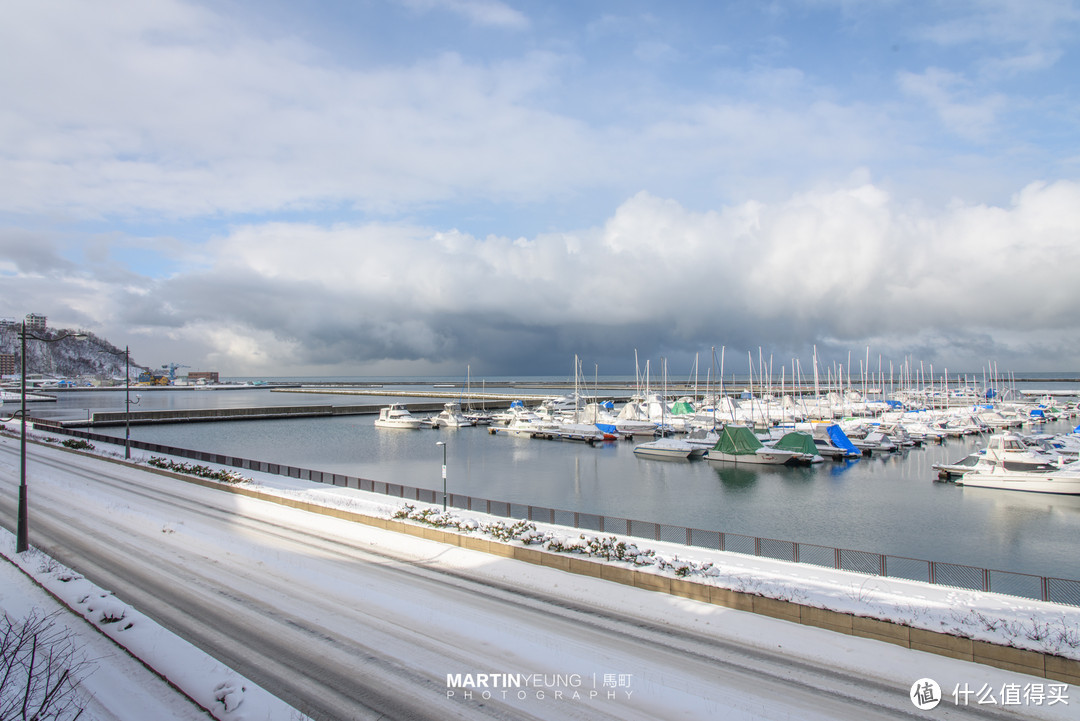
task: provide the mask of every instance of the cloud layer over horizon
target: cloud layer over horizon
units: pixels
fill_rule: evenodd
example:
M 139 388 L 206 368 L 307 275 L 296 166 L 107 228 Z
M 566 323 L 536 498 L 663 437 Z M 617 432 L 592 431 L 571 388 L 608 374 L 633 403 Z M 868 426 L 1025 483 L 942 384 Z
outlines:
M 1080 291 L 1071 278 L 1080 264 L 1079 104 L 1064 82 L 1080 23 L 1074 2 L 972 2 L 919 8 L 792 0 L 757 9 L 697 4 L 676 12 L 637 2 L 537 7 L 489 0 L 317 3 L 301 13 L 289 3 L 108 2 L 105 9 L 57 0 L 18 8 L 0 35 L 0 88 L 9 100 L 0 112 L 0 263 L 7 317 L 44 312 L 53 324 L 85 327 L 131 349 L 141 364 L 181 363 L 229 376 L 431 374 L 567 374 L 575 354 L 604 373 L 633 373 L 633 357 L 673 359 L 681 373 L 694 356 L 724 346 L 745 366 L 747 351 L 806 365 L 814 347 L 825 358 L 913 359 L 971 372 L 991 363 L 1015 370 L 1073 370 L 1080 350 Z

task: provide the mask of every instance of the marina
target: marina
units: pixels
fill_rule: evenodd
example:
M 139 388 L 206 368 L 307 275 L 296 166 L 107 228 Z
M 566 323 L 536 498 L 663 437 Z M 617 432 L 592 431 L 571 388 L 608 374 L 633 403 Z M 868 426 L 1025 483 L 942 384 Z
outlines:
M 1080 528 L 1080 497 L 1006 492 L 939 482 L 935 464 L 949 463 L 985 446 L 986 435 L 957 436 L 904 449 L 800 466 L 751 466 L 694 460 L 660 460 L 635 454 L 635 446 L 649 439 L 605 441 L 591 445 L 540 440 L 506 434 L 491 435 L 485 426 L 400 431 L 375 428 L 377 409 L 401 399 L 385 387 L 382 396 L 369 396 L 371 413 L 202 423 L 174 423 L 132 426 L 134 439 L 432 489 L 441 488 L 441 454 L 445 449 L 450 492 L 516 503 L 875 552 L 1055 577 L 1080 578 L 1080 561 L 1075 554 L 1075 539 Z M 280 406 L 287 396 L 298 409 L 325 402 L 326 394 L 272 393 L 265 389 L 251 388 L 227 392 L 145 393 L 139 404 L 147 410 L 202 411 Z M 66 391 L 34 413 L 57 420 L 84 418 L 123 409 L 123 389 L 110 392 Z M 1074 423 L 1059 421 L 1040 424 L 1041 433 L 1068 431 Z M 123 439 L 122 424 L 94 429 Z M 443 405 L 440 398 L 428 396 L 432 413 Z

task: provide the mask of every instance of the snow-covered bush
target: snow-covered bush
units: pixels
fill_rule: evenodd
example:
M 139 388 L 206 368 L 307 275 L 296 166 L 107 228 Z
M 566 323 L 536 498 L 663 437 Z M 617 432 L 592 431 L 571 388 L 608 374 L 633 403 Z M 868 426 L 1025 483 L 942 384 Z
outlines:
M 160 457 L 151 457 L 147 463 L 152 466 L 166 470 L 229 483 L 240 483 L 251 480 L 236 471 L 216 469 L 201 465 L 194 465 L 184 462 L 179 463 Z

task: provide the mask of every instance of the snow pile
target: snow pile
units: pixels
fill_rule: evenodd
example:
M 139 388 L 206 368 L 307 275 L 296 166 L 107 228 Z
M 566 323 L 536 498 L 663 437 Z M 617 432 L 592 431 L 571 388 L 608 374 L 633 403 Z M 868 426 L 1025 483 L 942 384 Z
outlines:
M 548 552 L 576 554 L 594 560 L 647 568 L 650 572 L 687 579 L 717 587 L 887 621 L 922 629 L 1080 660 L 1080 609 L 986 592 L 959 589 L 786 562 L 740 554 L 699 550 L 711 559 L 699 560 L 666 553 L 670 545 L 660 551 L 639 546 L 641 539 L 622 539 L 614 535 L 599 536 L 577 533 L 558 526 L 541 527 L 530 521 L 488 521 L 462 517 L 434 508 L 406 504 L 393 514 L 394 518 L 528 546 L 539 546 Z M 696 556 L 699 549 L 687 549 Z

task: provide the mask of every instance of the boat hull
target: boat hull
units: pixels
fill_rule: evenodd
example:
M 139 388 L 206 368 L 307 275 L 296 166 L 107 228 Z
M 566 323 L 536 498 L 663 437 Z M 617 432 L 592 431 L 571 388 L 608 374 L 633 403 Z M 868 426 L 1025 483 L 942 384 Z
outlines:
M 702 455 L 704 451 L 693 447 L 688 443 L 663 439 L 662 440 L 646 443 L 635 446 L 634 450 L 635 456 L 651 458 L 674 460 L 688 460 Z
M 787 452 L 781 452 L 762 449 L 754 453 L 740 454 L 723 453 L 713 449 L 705 453 L 705 458 L 710 461 L 742 464 L 765 465 L 785 465 L 794 460 L 794 454 Z
M 412 430 L 421 428 L 421 422 L 418 418 L 414 420 L 376 420 L 374 423 L 375 427 L 386 429 L 405 429 Z
M 1005 490 L 1068 495 L 1080 495 L 1080 476 L 1073 475 L 1017 473 L 972 473 L 968 472 L 956 480 L 957 485 Z

